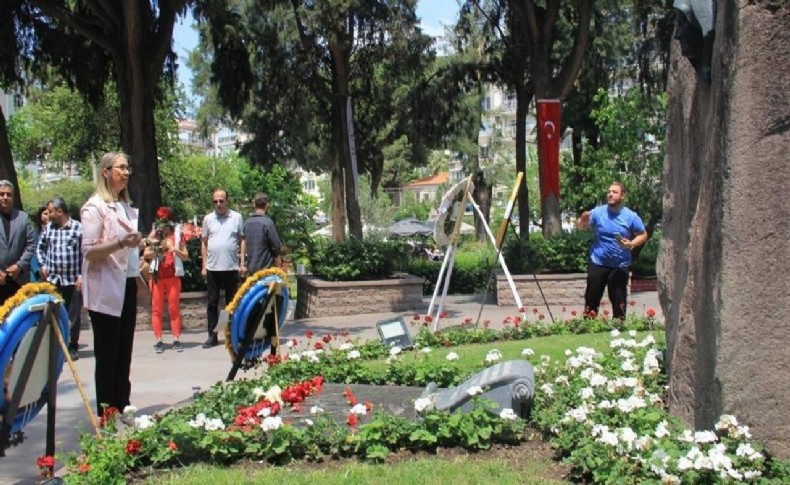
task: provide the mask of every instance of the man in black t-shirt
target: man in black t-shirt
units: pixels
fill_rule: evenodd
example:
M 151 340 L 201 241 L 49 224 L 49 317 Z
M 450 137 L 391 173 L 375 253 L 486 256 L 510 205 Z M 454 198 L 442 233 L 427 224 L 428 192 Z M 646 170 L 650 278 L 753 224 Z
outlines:
M 244 232 L 246 240 L 247 258 L 247 267 L 249 276 L 262 269 L 266 269 L 274 265 L 280 254 L 282 244 L 273 221 L 267 214 L 269 202 L 268 194 L 258 193 L 253 200 L 254 212 L 244 223 Z

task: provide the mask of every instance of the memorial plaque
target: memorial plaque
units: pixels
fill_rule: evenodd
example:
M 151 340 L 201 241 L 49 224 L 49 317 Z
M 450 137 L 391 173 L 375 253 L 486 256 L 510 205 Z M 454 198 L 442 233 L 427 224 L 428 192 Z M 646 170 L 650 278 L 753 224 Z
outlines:
M 453 411 L 457 410 L 470 411 L 472 407 L 472 398 L 469 394 L 469 390 L 475 386 L 482 387 L 483 393 L 478 396 L 494 401 L 498 406 L 494 409 L 497 413 L 506 408 L 510 408 L 522 418 L 527 418 L 534 394 L 534 370 L 532 364 L 524 360 L 513 360 L 494 365 L 474 375 L 469 379 L 455 388 L 439 391 L 434 384 L 429 384 L 421 397 L 427 397 L 434 395 L 437 409 Z

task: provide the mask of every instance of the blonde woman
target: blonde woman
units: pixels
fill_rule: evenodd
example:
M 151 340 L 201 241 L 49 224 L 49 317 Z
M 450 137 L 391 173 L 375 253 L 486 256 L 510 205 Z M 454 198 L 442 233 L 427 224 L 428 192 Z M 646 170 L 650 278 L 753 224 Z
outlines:
M 95 372 L 97 411 L 102 414 L 104 407 L 114 407 L 121 411 L 130 403 L 130 372 L 136 316 L 136 300 L 137 290 L 136 279 L 139 275 L 139 251 L 141 236 L 138 230 L 138 209 L 132 208 L 128 190 L 128 184 L 131 171 L 128 157 L 124 153 L 110 152 L 103 156 L 99 165 L 99 178 L 95 192 L 81 209 L 81 219 L 83 227 L 83 303 L 89 314 L 94 335 L 94 348 L 96 360 Z

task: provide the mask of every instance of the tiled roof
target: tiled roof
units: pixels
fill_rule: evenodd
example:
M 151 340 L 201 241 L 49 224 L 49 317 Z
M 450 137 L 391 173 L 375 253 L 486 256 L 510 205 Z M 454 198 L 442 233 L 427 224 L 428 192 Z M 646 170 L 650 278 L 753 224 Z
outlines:
M 447 183 L 449 179 L 449 172 L 439 172 L 439 173 L 423 178 L 414 181 L 406 185 L 405 187 L 415 187 L 435 185 L 439 185 Z

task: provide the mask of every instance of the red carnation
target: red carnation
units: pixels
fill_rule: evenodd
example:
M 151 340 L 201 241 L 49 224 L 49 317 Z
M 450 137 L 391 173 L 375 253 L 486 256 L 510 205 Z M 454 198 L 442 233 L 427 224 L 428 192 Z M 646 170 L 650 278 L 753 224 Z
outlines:
M 367 412 L 370 412 L 372 409 L 372 404 L 370 401 L 366 400 L 365 403 L 365 407 Z
M 126 448 L 126 453 L 129 455 L 135 455 L 140 453 L 142 445 L 140 441 L 136 439 L 133 439 L 128 441 Z
M 426 315 L 425 317 L 425 321 L 429 323 L 432 322 L 432 317 L 430 315 Z
M 577 312 L 576 310 L 572 310 L 570 313 L 572 317 L 573 317 L 577 316 Z
M 332 336 L 328 334 L 323 337 L 323 339 L 324 343 L 328 343 L 327 344 L 332 340 Z
M 649 308 L 646 310 L 646 314 L 648 318 L 654 318 L 656 314 L 656 312 L 653 308 Z
M 43 455 L 38 457 L 37 461 L 37 465 L 39 469 L 41 476 L 45 478 L 49 478 L 52 477 L 55 462 L 55 458 L 50 455 Z
M 178 448 L 178 447 L 174 441 L 170 441 L 168 444 L 168 448 L 173 451 L 177 450 Z
M 323 349 L 323 345 L 322 342 L 317 342 L 319 341 L 315 342 L 314 347 L 316 350 L 320 350 Z
M 415 313 L 416 314 L 414 314 L 412 319 L 415 320 L 420 320 L 420 315 Z
M 358 403 L 357 399 L 352 392 L 350 388 L 346 388 L 344 392 L 344 394 L 350 406 L 354 406 Z
M 312 339 L 313 335 L 314 335 L 313 331 L 307 331 L 305 334 L 305 335 L 307 338 L 308 339 Z
M 170 208 L 168 207 L 162 206 L 164 207 L 159 207 L 156 212 L 156 218 L 158 219 L 165 220 L 169 219 L 170 215 Z
M 347 424 L 352 427 L 356 427 L 357 426 L 358 420 L 355 414 L 354 413 L 350 413 L 347 420 Z

